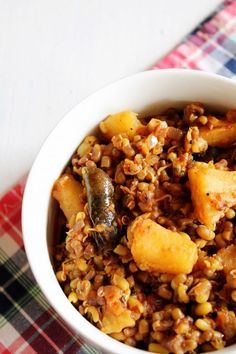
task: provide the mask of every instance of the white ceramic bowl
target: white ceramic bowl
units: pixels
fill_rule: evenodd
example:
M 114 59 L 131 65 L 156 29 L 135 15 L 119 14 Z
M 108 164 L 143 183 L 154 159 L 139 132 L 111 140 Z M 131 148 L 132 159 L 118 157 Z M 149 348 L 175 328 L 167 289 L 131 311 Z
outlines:
M 70 326 L 88 343 L 105 352 L 115 354 L 135 354 L 147 352 L 127 346 L 104 334 L 87 321 L 70 303 L 63 292 L 56 278 L 51 264 L 48 250 L 52 237 L 50 222 L 52 216 L 51 197 L 51 191 L 54 181 L 60 174 L 76 148 L 85 136 L 108 114 L 124 110 L 128 108 L 143 114 L 156 112 L 168 107 L 179 105 L 192 101 L 199 101 L 218 109 L 236 108 L 236 83 L 229 79 L 203 72 L 180 69 L 168 69 L 164 70 L 143 72 L 121 80 L 98 91 L 80 103 L 63 118 L 46 140 L 35 161 L 29 175 L 24 195 L 22 222 L 25 248 L 33 274 L 42 290 L 53 307 Z M 220 354 L 231 354 L 236 353 L 236 344 L 217 352 Z

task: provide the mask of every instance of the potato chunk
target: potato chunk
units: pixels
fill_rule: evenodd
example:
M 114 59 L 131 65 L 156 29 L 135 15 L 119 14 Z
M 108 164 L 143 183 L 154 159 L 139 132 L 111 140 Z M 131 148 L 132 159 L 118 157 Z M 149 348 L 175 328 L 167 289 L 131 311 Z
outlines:
M 124 328 L 129 327 L 133 327 L 135 326 L 135 322 L 131 315 L 131 311 L 127 309 L 124 309 L 124 310 L 121 314 L 117 315 L 109 311 L 106 311 L 103 317 L 101 330 L 105 333 L 109 334 L 112 333 L 117 333 L 121 332 Z
M 77 154 L 81 157 L 85 156 L 90 152 L 92 147 L 96 144 L 97 140 L 98 139 L 94 136 L 91 135 L 87 136 L 86 136 L 84 140 L 82 142 L 77 149 Z
M 172 274 L 178 274 L 182 273 L 187 274 L 191 272 L 197 260 L 197 247 L 187 234 L 174 232 L 161 226 L 150 219 L 145 219 L 142 217 L 137 217 L 129 228 L 128 232 L 128 236 L 131 247 L 131 252 L 136 263 L 141 270 L 151 272 L 160 272 Z
M 137 133 L 137 129 L 142 126 L 141 123 L 137 117 L 137 114 L 131 111 L 125 111 L 116 114 L 110 115 L 102 122 L 100 124 L 100 128 L 104 136 L 110 139 L 115 135 L 125 133 L 131 140 Z
M 221 120 L 214 118 L 213 123 L 213 128 L 211 129 L 207 128 L 209 127 L 204 127 L 200 128 L 200 136 L 205 140 L 206 140 L 209 146 L 218 147 L 226 147 L 231 145 L 236 142 L 236 123 L 233 123 L 226 121 Z
M 65 215 L 68 222 L 69 223 L 72 216 L 76 214 L 81 211 L 84 211 L 84 202 L 82 198 L 83 188 L 80 182 L 74 179 L 73 175 L 68 174 L 64 174 L 59 178 L 58 178 L 54 184 L 52 192 L 53 197 L 59 202 L 60 207 Z
M 209 229 L 214 230 L 218 221 L 223 217 L 226 210 L 236 204 L 236 171 L 225 171 L 216 169 L 211 165 L 206 163 L 196 162 L 193 167 L 189 169 L 188 174 L 190 185 L 191 195 L 196 216 L 200 222 L 208 227 Z
M 236 269 L 236 246 L 234 245 L 230 245 L 229 247 L 223 248 L 218 251 L 217 255 L 221 261 L 223 266 L 223 268 L 226 274 L 230 272 L 231 270 Z

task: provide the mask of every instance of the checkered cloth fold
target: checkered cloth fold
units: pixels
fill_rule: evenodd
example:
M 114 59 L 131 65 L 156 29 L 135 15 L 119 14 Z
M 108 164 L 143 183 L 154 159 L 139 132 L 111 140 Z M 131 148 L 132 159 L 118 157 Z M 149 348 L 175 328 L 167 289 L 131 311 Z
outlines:
M 21 231 L 21 207 L 24 185 L 23 180 L 0 200 L 0 234 L 1 240 L 0 259 L 1 263 L 0 280 L 0 307 L 1 311 L 0 324 L 0 353 L 24 353 L 28 354 L 35 353 L 82 353 L 99 353 L 97 351 L 80 341 L 79 337 L 72 332 L 64 322 L 50 306 L 35 281 L 28 264 L 23 245 Z M 236 1 L 227 1 L 218 9 L 216 13 L 206 20 L 188 36 L 169 54 L 155 65 L 154 69 L 177 67 L 197 69 L 213 72 L 229 77 L 236 77 Z

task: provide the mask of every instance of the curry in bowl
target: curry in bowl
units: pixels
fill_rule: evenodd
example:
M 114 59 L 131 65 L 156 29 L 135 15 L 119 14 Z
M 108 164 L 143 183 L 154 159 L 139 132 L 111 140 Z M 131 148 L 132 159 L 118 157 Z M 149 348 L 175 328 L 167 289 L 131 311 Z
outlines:
M 111 115 L 101 122 L 97 134 L 85 137 L 63 173 L 55 182 L 52 195 L 59 203 L 65 229 L 62 241 L 54 250 L 56 276 L 70 302 L 92 323 L 103 332 L 128 345 L 158 353 L 200 353 L 218 349 L 236 342 L 236 218 L 236 150 L 234 146 L 236 139 L 236 110 L 229 110 L 225 115 L 212 113 L 200 103 L 190 103 L 181 110 L 172 108 L 161 114 L 140 119 L 136 113 L 127 111 Z

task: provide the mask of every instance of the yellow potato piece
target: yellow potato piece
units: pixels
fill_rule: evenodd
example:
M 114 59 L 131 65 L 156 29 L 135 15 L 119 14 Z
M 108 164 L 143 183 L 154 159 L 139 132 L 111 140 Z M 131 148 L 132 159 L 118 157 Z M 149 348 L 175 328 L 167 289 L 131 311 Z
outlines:
M 222 262 L 223 268 L 226 274 L 228 274 L 231 270 L 236 269 L 236 246 L 234 245 L 230 245 L 229 247 L 223 248 L 218 251 L 217 255 Z
M 207 141 L 209 146 L 218 147 L 226 147 L 231 145 L 236 142 L 236 123 L 233 123 L 226 121 L 219 120 L 215 118 L 214 121 L 214 125 L 213 129 L 208 129 L 210 128 L 204 127 L 200 128 L 200 134 L 203 139 Z
M 142 125 L 138 118 L 137 119 L 137 114 L 131 111 L 126 111 L 108 116 L 104 121 L 100 123 L 100 129 L 104 136 L 110 139 L 115 135 L 125 133 L 131 140 L 137 133 L 137 129 L 142 126 Z
M 88 154 L 91 150 L 91 149 L 97 141 L 97 138 L 95 136 L 89 135 L 90 136 L 86 136 L 84 140 L 82 142 L 77 149 L 77 154 L 81 157 L 82 157 Z
M 236 171 L 226 171 L 215 169 L 213 166 L 206 163 L 196 162 L 193 167 L 189 169 L 188 174 L 192 199 L 194 207 L 195 214 L 199 221 L 210 229 L 215 231 L 216 224 L 224 215 L 227 208 L 233 207 L 236 203 Z
M 64 174 L 59 178 L 58 178 L 54 184 L 52 192 L 53 197 L 59 202 L 60 207 L 65 215 L 68 222 L 70 221 L 71 217 L 81 211 L 84 211 L 84 202 L 82 198 L 83 188 L 80 182 L 77 181 L 72 175 L 68 174 Z
M 182 273 L 187 274 L 191 272 L 197 260 L 197 247 L 187 234 L 174 232 L 163 227 L 150 219 L 145 219 L 142 217 L 138 217 L 129 228 L 128 236 L 131 247 L 131 252 L 136 263 L 141 270 L 151 272 L 157 272 L 173 274 L 178 274 Z
M 135 320 L 131 318 L 131 311 L 127 309 L 125 309 L 120 315 L 116 315 L 109 311 L 106 311 L 103 317 L 101 330 L 105 333 L 109 334 L 112 333 L 117 333 L 121 332 L 124 328 L 129 327 L 134 327 L 135 323 Z

